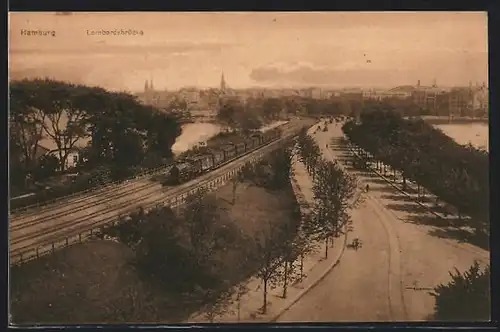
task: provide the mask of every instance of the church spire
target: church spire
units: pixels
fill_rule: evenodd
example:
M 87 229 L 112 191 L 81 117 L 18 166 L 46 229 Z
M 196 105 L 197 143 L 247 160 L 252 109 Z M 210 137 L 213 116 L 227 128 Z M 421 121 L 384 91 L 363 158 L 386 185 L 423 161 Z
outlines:
M 149 90 L 149 85 L 147 80 L 145 80 L 145 84 L 144 91 L 146 94 Z
M 223 93 L 226 89 L 226 84 L 224 76 L 224 72 L 222 71 L 220 86 L 220 89 Z

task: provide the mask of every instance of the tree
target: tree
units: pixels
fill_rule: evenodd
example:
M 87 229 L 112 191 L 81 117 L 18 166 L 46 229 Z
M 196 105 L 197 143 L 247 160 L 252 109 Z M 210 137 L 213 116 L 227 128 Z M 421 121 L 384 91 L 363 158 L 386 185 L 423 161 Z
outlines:
M 301 223 L 301 219 L 300 208 L 296 200 L 290 212 L 290 220 L 279 225 L 280 229 L 279 229 L 281 249 L 281 255 L 283 262 L 282 279 L 283 277 L 283 290 L 282 297 L 286 298 L 289 283 L 295 279 L 295 274 L 296 270 L 294 264 L 299 254 L 301 247 L 297 245 L 296 237 L 297 238 Z
M 232 204 L 233 206 L 236 202 L 236 193 L 238 184 L 243 182 L 245 179 L 244 171 L 245 170 L 241 169 L 237 172 L 236 176 L 233 177 L 232 182 Z
M 348 211 L 352 203 L 351 201 L 354 196 L 356 188 L 356 182 L 354 177 L 345 172 L 335 163 L 322 161 L 317 168 L 317 176 L 314 181 L 313 188 L 314 197 L 315 201 L 313 213 L 313 221 L 309 226 L 309 233 L 315 235 L 316 240 L 325 241 L 325 258 L 328 258 L 328 241 L 341 235 L 350 223 L 350 217 Z
M 280 236 L 278 227 L 270 221 L 267 224 L 268 226 L 266 230 L 259 232 L 254 240 L 255 246 L 255 260 L 258 266 L 257 275 L 263 282 L 263 300 L 262 313 L 267 314 L 267 302 L 268 288 L 270 287 L 274 288 L 279 281 L 280 275 L 279 267 L 281 263 L 280 259 L 281 247 L 278 240 Z
M 217 120 L 221 123 L 230 128 L 234 128 L 236 124 L 235 118 L 235 114 L 242 109 L 241 105 L 235 101 L 224 101 L 221 105 L 216 116 Z
M 264 113 L 264 117 L 269 120 L 277 120 L 281 111 L 283 107 L 282 103 L 281 103 L 280 99 L 276 98 L 266 98 L 263 103 L 262 108 Z
M 299 266 L 299 279 L 301 282 L 304 276 L 303 266 L 304 268 L 304 259 L 306 255 L 314 253 L 317 251 L 318 246 L 316 241 L 314 241 L 308 232 L 308 223 L 312 222 L 309 214 L 303 217 L 301 226 L 294 240 L 294 247 L 295 251 L 299 254 L 300 259 Z
M 58 158 L 52 155 L 44 155 L 39 159 L 38 163 L 38 167 L 35 168 L 33 172 L 34 178 L 36 180 L 42 180 L 50 177 L 56 174 L 60 164 Z
M 39 141 L 43 138 L 43 127 L 46 116 L 44 112 L 36 108 L 36 99 L 43 81 L 37 80 L 32 81 L 26 80 L 12 82 L 9 87 L 10 96 L 9 101 L 10 102 L 9 125 L 10 139 L 12 143 L 10 147 L 14 147 L 13 151 L 19 156 L 20 160 L 24 165 L 25 170 L 28 171 L 34 166 L 36 153 Z
M 190 243 L 194 254 L 197 258 L 200 264 L 206 264 L 211 255 L 213 255 L 213 250 L 218 247 L 217 239 L 219 238 L 213 233 L 216 231 L 216 223 L 218 218 L 216 202 L 214 197 L 206 195 L 204 190 L 198 190 L 187 197 L 185 207 L 182 211 L 182 216 L 188 230 Z
M 215 319 L 219 317 L 228 312 L 228 308 L 233 302 L 233 293 L 234 291 L 230 284 L 224 282 L 220 287 L 220 289 L 203 289 L 199 291 L 203 293 L 203 303 L 202 310 L 206 319 L 211 323 L 214 323 Z
M 180 292 L 186 291 L 191 292 L 195 290 L 196 286 L 200 281 L 202 282 L 206 272 L 196 263 L 200 260 L 194 254 L 186 240 L 183 220 L 177 216 L 171 208 L 152 209 L 141 224 L 139 231 L 139 240 L 130 242 L 135 243 L 132 247 L 135 252 L 135 264 L 142 275 L 153 280 L 165 289 Z
M 476 260 L 473 265 L 466 271 L 462 274 L 455 268 L 455 274 L 449 273 L 452 279 L 447 285 L 441 284 L 435 287 L 433 292 L 429 293 L 436 299 L 434 318 L 438 320 L 460 320 L 467 321 L 490 320 L 490 269 L 488 265 L 482 272 Z
M 70 152 L 78 141 L 88 136 L 86 129 L 86 125 L 87 113 L 84 105 L 87 94 L 84 87 L 53 81 L 49 81 L 40 88 L 47 91 L 41 91 L 36 107 L 44 112 L 47 120 L 43 122 L 43 128 L 46 136 L 52 140 L 57 147 L 57 152 L 61 170 L 65 170 L 66 161 Z

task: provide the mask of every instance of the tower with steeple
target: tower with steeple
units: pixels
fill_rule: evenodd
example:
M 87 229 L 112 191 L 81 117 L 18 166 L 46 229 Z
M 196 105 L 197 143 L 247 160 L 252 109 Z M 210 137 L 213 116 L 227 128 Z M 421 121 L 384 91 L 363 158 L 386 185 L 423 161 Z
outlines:
M 152 76 L 150 74 L 150 78 L 149 80 L 147 79 L 145 80 L 144 93 L 144 99 L 147 104 L 148 102 L 148 104 L 153 102 L 155 93 L 154 88 Z
M 222 72 L 220 85 L 220 89 L 222 93 L 225 93 L 226 92 L 226 88 L 227 88 L 225 79 L 223 70 Z

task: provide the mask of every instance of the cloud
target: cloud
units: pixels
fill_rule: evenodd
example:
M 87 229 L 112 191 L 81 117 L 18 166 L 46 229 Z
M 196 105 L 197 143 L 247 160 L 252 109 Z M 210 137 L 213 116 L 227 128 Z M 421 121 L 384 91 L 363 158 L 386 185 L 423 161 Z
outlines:
M 277 63 L 253 69 L 249 77 L 256 82 L 261 83 L 290 83 L 302 85 L 330 85 L 359 83 L 368 80 L 375 82 L 385 75 L 389 74 L 387 70 L 378 68 L 371 69 L 367 63 L 344 62 L 334 67 L 318 66 L 308 63 L 293 63 L 287 64 Z

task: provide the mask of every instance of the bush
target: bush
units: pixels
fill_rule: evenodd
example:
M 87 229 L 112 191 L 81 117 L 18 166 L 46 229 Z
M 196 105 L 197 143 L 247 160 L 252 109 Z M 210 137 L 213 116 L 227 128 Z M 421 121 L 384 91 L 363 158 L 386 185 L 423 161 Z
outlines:
M 449 272 L 452 279 L 447 285 L 439 284 L 430 294 L 436 299 L 434 319 L 439 320 L 470 321 L 482 321 L 490 319 L 490 269 L 488 265 L 482 272 L 478 263 L 476 261 L 467 271 L 462 274 L 455 268 L 455 274 Z

